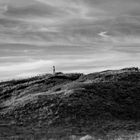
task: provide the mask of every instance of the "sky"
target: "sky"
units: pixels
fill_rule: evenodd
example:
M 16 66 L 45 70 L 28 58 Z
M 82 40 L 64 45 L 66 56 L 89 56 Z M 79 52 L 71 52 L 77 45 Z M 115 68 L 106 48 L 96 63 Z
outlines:
M 52 65 L 56 66 L 56 70 L 69 73 L 76 72 L 88 73 L 110 69 L 116 69 L 135 66 L 140 68 L 140 0 L 0 0 L 0 80 L 34 76 L 35 75 L 52 72 Z

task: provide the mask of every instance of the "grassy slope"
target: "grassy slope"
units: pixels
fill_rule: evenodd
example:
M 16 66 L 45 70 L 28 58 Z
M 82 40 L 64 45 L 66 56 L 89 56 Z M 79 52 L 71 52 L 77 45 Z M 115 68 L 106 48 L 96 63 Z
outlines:
M 63 74 L 52 76 L 54 75 L 45 75 L 27 79 L 20 80 L 16 80 L 0 83 L 0 112 L 1 124 L 8 124 L 13 127 L 18 125 L 25 127 L 33 127 L 38 130 L 39 129 L 50 128 L 48 129 L 54 128 L 58 131 L 60 131 L 59 127 L 64 128 L 68 132 L 70 131 L 76 133 L 85 132 L 102 131 L 107 132 L 111 130 L 121 129 L 130 130 L 140 129 L 140 71 L 132 68 L 133 69 L 125 69 L 113 71 L 107 71 L 85 75 L 81 74 Z

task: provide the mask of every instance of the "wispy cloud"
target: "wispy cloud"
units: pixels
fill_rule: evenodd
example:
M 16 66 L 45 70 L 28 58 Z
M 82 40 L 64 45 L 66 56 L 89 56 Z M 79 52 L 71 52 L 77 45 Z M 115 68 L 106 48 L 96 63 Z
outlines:
M 109 35 L 107 35 L 107 31 L 103 32 L 100 32 L 98 35 L 104 38 L 109 38 Z

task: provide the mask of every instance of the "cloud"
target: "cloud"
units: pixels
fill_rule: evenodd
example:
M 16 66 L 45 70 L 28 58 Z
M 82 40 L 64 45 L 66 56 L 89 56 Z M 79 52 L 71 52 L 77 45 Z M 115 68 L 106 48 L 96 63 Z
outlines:
M 5 75 L 5 77 L 12 75 L 20 75 L 19 71 L 23 73 L 21 75 L 42 72 L 48 68 L 46 67 L 54 64 L 63 71 L 75 71 L 73 70 L 82 71 L 86 71 L 88 68 L 90 72 L 96 68 L 112 68 L 116 65 L 119 66 L 135 64 L 139 65 L 140 58 L 138 57 L 140 45 L 140 18 L 139 13 L 140 1 L 138 0 L 99 0 L 27 0 L 29 1 L 21 0 L 0 0 L 0 56 L 4 58 L 0 58 L 0 67 L 1 75 Z M 99 56 L 101 60 L 99 62 Z M 138 59 L 134 59 L 135 56 Z M 66 62 L 62 61 L 66 59 Z M 6 70 L 9 72 L 4 72 Z
M 0 20 L 0 25 L 4 27 L 9 27 L 9 28 L 14 26 L 18 26 L 17 25 L 19 26 L 21 24 L 22 24 L 24 23 L 17 20 L 9 18 L 3 17 L 1 17 Z
M 109 35 L 107 35 L 107 31 L 103 32 L 100 32 L 98 35 L 104 38 L 109 38 Z
M 5 13 L 8 9 L 7 5 L 2 5 L 4 6 L 0 6 L 0 14 L 1 14 Z
M 13 6 L 17 7 L 15 6 L 26 6 L 34 4 L 35 4 L 37 3 L 33 0 L 23 1 L 25 0 L 11 0 L 13 1 L 9 0 L 0 0 L 0 5 L 4 5 Z
M 12 72 L 16 72 L 15 71 L 17 72 L 26 71 L 34 70 L 42 67 L 47 67 L 48 65 L 48 67 L 53 65 L 53 62 L 50 60 L 37 60 L 37 61 L 21 63 L 17 64 L 19 63 L 15 64 L 11 64 L 0 66 L 0 72 L 10 72 L 8 71 Z
M 55 7 L 48 5 L 41 4 L 37 3 L 39 4 L 33 4 L 28 6 L 22 7 L 24 6 L 20 7 L 22 6 L 17 7 L 13 6 L 8 6 L 7 11 L 3 14 L 7 16 L 8 16 L 12 17 L 10 16 L 21 18 L 25 17 L 24 18 L 32 17 L 31 18 L 35 17 L 33 18 L 37 17 L 35 18 L 40 17 L 49 17 L 54 18 L 52 17 L 62 16 L 66 15 L 66 11 L 64 11 Z

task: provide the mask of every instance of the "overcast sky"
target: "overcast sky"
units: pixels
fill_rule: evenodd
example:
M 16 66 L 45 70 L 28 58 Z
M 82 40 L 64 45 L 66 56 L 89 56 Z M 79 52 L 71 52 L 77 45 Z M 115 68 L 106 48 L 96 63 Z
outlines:
M 4 79 L 17 78 L 35 75 L 41 73 L 50 73 L 54 64 L 58 71 L 69 72 L 82 72 L 86 73 L 104 70 L 135 66 L 140 66 L 140 0 L 0 0 L 0 80 Z

